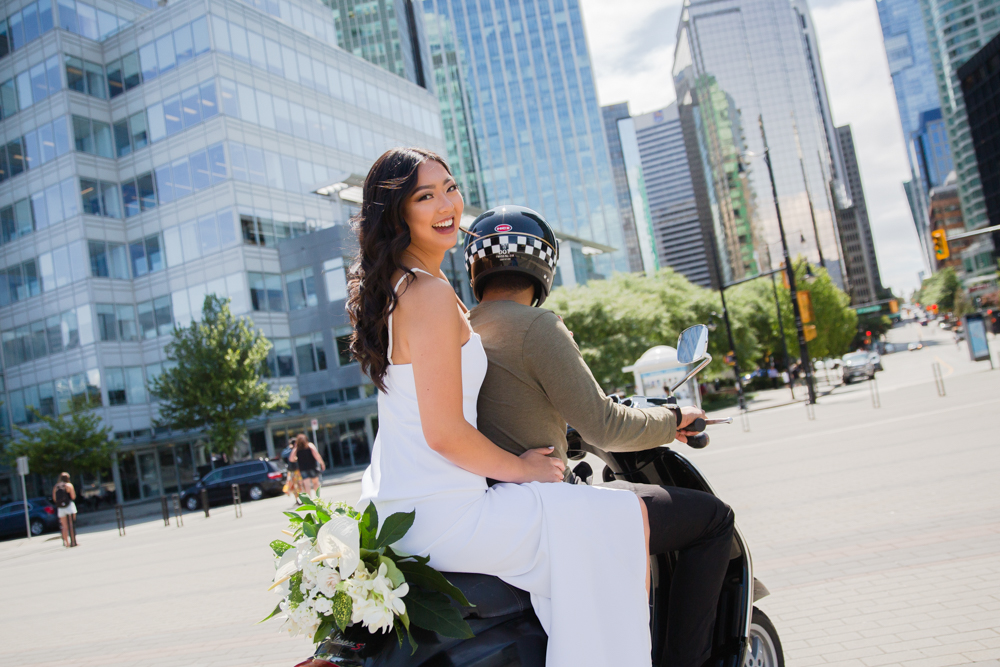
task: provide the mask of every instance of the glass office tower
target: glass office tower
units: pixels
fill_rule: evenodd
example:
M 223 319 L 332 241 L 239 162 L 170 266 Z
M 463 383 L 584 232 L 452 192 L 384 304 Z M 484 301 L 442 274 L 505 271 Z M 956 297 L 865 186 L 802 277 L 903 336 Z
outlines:
M 948 131 L 948 139 L 956 175 L 964 220 L 967 228 L 972 229 L 986 225 L 988 220 L 973 143 L 957 70 L 1000 31 L 1000 18 L 993 3 L 981 0 L 920 0 L 921 7 L 944 120 Z
M 673 73 L 682 125 L 699 205 L 699 214 L 711 220 L 724 283 L 777 267 L 783 254 L 767 169 L 762 160 L 763 144 L 757 117 L 762 116 L 769 143 L 783 222 L 791 256 L 804 256 L 815 264 L 824 263 L 834 281 L 843 283 L 839 234 L 835 209 L 850 204 L 843 178 L 843 165 L 831 118 L 816 40 L 807 6 L 798 0 L 720 0 L 686 0 L 681 14 Z
M 260 10 L 236 0 L 184 0 L 153 10 L 122 0 L 94 6 L 73 0 L 6 3 L 2 26 L 9 45 L 0 61 L 0 347 L 3 359 L 2 420 L 28 428 L 41 415 L 63 415 L 75 399 L 94 407 L 121 443 L 116 466 L 99 479 L 78 480 L 86 492 L 104 487 L 119 502 L 153 498 L 188 485 L 208 456 L 197 434 L 153 428 L 157 408 L 147 386 L 169 361 L 164 353 L 173 329 L 199 318 L 206 293 L 229 297 L 234 314 L 249 316 L 274 345 L 266 368 L 273 384 L 291 386 L 291 408 L 251 423 L 242 454 L 272 456 L 313 417 L 321 423 L 315 438 L 331 465 L 364 464 L 374 430 L 375 398 L 345 348 L 344 271 L 352 241 L 344 225 L 353 208 L 338 198 L 313 193 L 323 186 L 357 184 L 376 157 L 391 146 L 417 144 L 444 150 L 437 100 L 428 91 L 335 47 L 335 28 L 328 10 L 312 2 L 280 0 Z M 0 501 L 14 494 L 9 470 L 0 469 Z
M 676 102 L 663 109 L 636 116 L 631 120 L 637 140 L 657 257 L 661 266 L 668 267 L 682 274 L 690 281 L 706 287 L 712 287 L 712 257 L 708 253 L 709 240 L 715 236 L 706 230 L 699 216 L 690 165 L 687 157 L 678 107 Z
M 928 173 L 926 166 L 927 150 L 931 148 L 931 155 L 950 160 L 950 151 L 946 142 L 929 147 L 930 134 L 924 132 L 925 121 L 936 115 L 940 119 L 941 102 L 935 77 L 935 71 L 919 0 L 878 0 L 876 4 L 903 133 L 911 175 L 910 181 L 904 184 L 926 264 L 930 267 L 934 266 L 928 226 L 929 214 L 928 205 L 930 188 L 942 185 L 951 167 L 941 173 Z
M 630 118 L 628 102 L 605 106 L 601 108 L 604 120 L 606 134 L 619 211 L 630 272 L 644 272 L 643 252 L 640 246 L 639 225 L 645 222 L 645 217 L 638 217 L 631 192 L 623 145 L 623 138 L 619 131 L 619 122 Z M 624 143 L 630 144 L 636 153 L 639 147 L 635 141 L 633 125 L 631 133 L 624 139 Z M 644 205 L 640 200 L 638 211 L 644 211 Z
M 573 266 L 575 282 L 608 275 L 612 271 L 627 271 L 629 267 L 619 216 L 614 185 L 580 7 L 574 2 L 543 0 L 523 3 L 513 0 L 484 3 L 474 0 L 424 0 L 425 23 L 444 19 L 451 22 L 465 72 L 472 121 L 481 167 L 481 181 L 487 207 L 508 203 L 524 204 L 542 213 L 568 245 L 562 252 L 571 264 L 560 263 L 560 273 Z M 594 253 L 599 247 L 614 248 L 614 252 Z

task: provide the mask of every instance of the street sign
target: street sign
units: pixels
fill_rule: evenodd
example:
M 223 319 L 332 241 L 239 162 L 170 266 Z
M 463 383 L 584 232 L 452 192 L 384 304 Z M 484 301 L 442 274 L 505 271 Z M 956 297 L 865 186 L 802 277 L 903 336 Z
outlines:
M 16 458 L 17 472 L 20 476 L 25 476 L 29 474 L 29 464 L 27 456 L 20 456 Z
M 813 321 L 814 317 L 813 309 L 809 292 L 805 290 L 797 291 L 797 296 L 802 323 L 809 323 Z M 806 340 L 810 340 L 808 337 Z
M 803 327 L 804 337 L 807 342 L 814 340 L 817 336 L 817 329 L 816 325 L 810 324 L 804 324 Z
M 30 518 L 28 506 L 26 489 L 25 478 L 29 473 L 29 464 L 27 456 L 19 456 L 16 460 L 17 471 L 21 479 L 22 495 L 27 536 L 30 541 L 31 538 Z
M 318 419 L 312 419 L 311 422 L 311 430 L 315 432 L 318 428 Z
M 876 312 L 880 312 L 882 308 L 882 305 L 872 305 L 858 308 L 856 310 L 857 315 Z

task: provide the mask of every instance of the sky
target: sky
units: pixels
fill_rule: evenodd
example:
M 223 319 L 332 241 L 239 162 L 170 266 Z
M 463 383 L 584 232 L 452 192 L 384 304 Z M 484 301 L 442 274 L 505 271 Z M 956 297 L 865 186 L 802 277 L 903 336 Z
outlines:
M 875 0 L 821 0 L 810 3 L 835 125 L 851 124 L 883 284 L 900 296 L 906 296 L 919 285 L 917 273 L 923 269 L 918 241 L 901 182 L 909 178 L 904 142 L 883 43 Z M 677 0 L 580 0 L 601 104 L 628 101 L 633 115 L 665 107 L 675 100 L 671 71 L 681 3 Z

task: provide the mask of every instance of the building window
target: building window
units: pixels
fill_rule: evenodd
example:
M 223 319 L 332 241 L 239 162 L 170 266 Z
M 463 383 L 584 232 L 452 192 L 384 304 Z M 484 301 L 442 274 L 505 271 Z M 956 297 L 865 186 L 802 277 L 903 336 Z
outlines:
M 253 311 L 285 312 L 284 295 L 280 274 L 259 273 L 249 272 L 248 276 L 250 288 L 251 300 Z
M 269 377 L 290 377 L 295 375 L 294 365 L 291 340 L 286 338 L 276 338 L 271 340 L 272 346 L 268 353 L 266 364 L 266 375 Z
M 130 277 L 128 268 L 127 247 L 123 244 L 100 241 L 88 241 L 92 276 L 126 280 Z
M 76 151 L 83 152 L 109 158 L 115 158 L 111 130 L 111 126 L 107 123 L 84 117 L 73 115 L 72 121 Z
M 95 310 L 97 315 L 98 333 L 101 341 L 110 342 L 120 341 L 125 342 L 137 341 L 139 338 L 135 312 L 135 308 L 131 305 L 117 304 L 95 304 Z
M 110 367 L 105 369 L 105 376 L 107 387 L 109 406 L 148 403 L 147 393 L 143 376 L 142 367 Z
M 115 97 L 180 65 L 210 49 L 207 18 L 201 17 L 181 27 L 166 35 L 108 64 L 107 69 L 111 97 Z
M 137 278 L 164 268 L 164 263 L 161 248 L 160 236 L 156 234 L 134 242 L 130 243 L 129 248 L 133 277 Z
M 341 327 L 334 330 L 334 335 L 337 353 L 338 363 L 341 367 L 350 364 L 355 363 L 350 351 L 350 338 L 353 332 L 352 327 Z
M 326 355 L 324 345 L 322 332 L 315 332 L 306 336 L 298 337 L 294 340 L 296 356 L 300 374 L 315 372 L 327 369 Z
M 323 267 L 325 284 L 328 300 L 331 302 L 347 299 L 347 289 L 346 276 L 343 258 L 338 257 L 325 261 Z
M 87 214 L 115 218 L 121 218 L 121 212 L 118 185 L 114 183 L 84 179 L 80 178 L 80 190 L 83 203 L 83 212 Z
M 171 333 L 173 326 L 173 321 L 171 303 L 171 297 L 167 295 L 150 301 L 142 302 L 137 305 L 139 331 L 144 339 L 153 339 L 160 335 L 165 335 Z
M 99 64 L 86 61 L 67 55 L 65 59 L 65 65 L 67 80 L 67 88 L 102 99 L 108 99 L 107 86 L 103 67 Z
M 288 292 L 288 300 L 289 310 L 297 310 L 318 305 L 312 267 L 305 268 L 285 274 L 285 281 Z

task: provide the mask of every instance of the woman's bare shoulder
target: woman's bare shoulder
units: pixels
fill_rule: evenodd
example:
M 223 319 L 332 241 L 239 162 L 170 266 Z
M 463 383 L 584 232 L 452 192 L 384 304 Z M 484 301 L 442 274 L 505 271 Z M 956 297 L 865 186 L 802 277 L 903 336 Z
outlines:
M 432 310 L 446 306 L 453 307 L 455 300 L 455 294 L 449 283 L 441 279 L 421 273 L 415 272 L 415 277 L 408 278 L 404 283 L 406 287 L 399 290 L 398 296 L 400 309 L 405 312 Z

